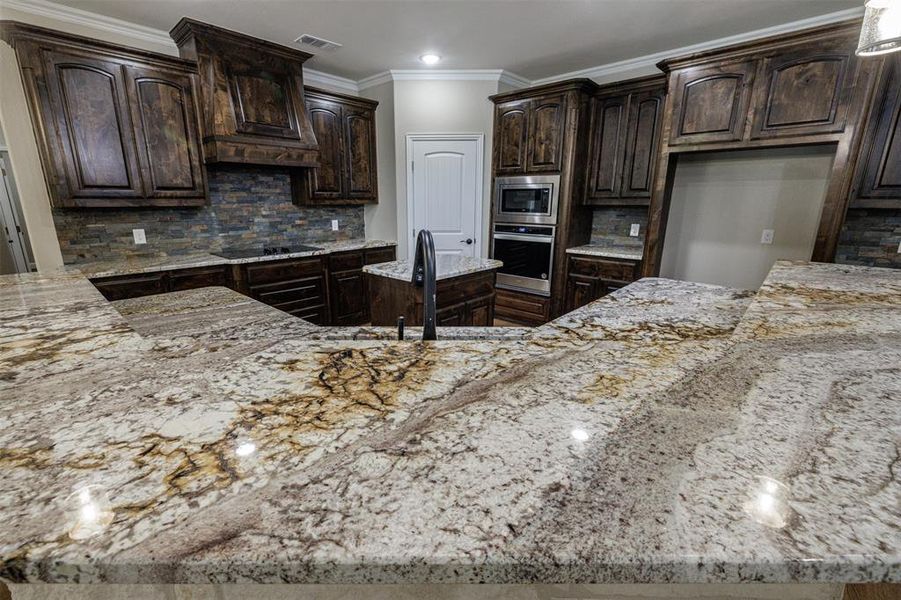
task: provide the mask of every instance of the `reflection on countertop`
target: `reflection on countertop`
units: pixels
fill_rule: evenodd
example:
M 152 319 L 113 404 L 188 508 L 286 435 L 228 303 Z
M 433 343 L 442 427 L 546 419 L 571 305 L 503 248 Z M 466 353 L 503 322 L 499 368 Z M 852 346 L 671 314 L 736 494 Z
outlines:
M 255 582 L 332 583 L 489 582 L 493 583 L 804 582 L 901 581 L 896 432 L 901 425 L 901 274 L 895 270 L 779 262 L 757 294 L 664 279 L 644 279 L 542 327 L 517 331 L 512 337 L 491 337 L 493 328 L 479 328 L 473 338 L 429 342 L 385 340 L 378 328 L 319 328 L 219 287 L 109 303 L 79 274 L 0 276 L 0 511 L 1 577 L 14 581 L 159 583 Z M 73 491 L 100 484 L 113 519 L 82 540 L 70 536 Z

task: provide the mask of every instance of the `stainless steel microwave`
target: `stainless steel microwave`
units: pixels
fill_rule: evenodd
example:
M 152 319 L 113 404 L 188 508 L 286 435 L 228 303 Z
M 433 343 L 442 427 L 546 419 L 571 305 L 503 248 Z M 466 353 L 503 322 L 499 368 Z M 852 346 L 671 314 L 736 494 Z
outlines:
M 494 216 L 496 222 L 555 225 L 557 218 L 560 178 L 557 174 L 549 176 L 517 176 L 499 177 L 495 179 Z

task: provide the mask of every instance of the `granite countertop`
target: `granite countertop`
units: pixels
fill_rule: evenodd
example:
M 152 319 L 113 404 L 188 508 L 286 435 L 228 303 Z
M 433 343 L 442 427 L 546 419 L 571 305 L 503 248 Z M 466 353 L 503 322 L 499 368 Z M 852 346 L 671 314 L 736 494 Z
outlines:
M 245 258 L 229 259 L 206 252 L 199 252 L 185 255 L 171 256 L 166 255 L 152 256 L 140 256 L 130 258 L 69 264 L 64 268 L 68 271 L 77 271 L 88 277 L 95 278 L 210 266 L 233 264 L 241 264 L 321 255 L 347 251 L 396 246 L 396 242 L 376 240 L 352 239 L 333 242 L 312 243 L 317 250 Z
M 478 272 L 498 269 L 504 265 L 501 261 L 486 258 L 439 254 L 436 258 L 437 280 L 448 279 Z M 412 262 L 404 260 L 364 266 L 364 272 L 373 275 L 408 281 L 412 281 L 413 269 Z
M 566 249 L 566 253 L 570 254 L 608 258 L 641 261 L 643 257 L 643 247 L 596 245 L 589 244 Z
M 429 343 L 353 338 L 379 328 L 319 328 L 216 288 L 110 304 L 79 274 L 0 276 L 0 577 L 10 581 L 158 583 L 259 582 L 299 583 L 802 582 L 901 581 L 900 481 L 896 472 L 901 389 L 901 274 L 892 270 L 778 262 L 757 295 L 701 284 L 646 278 L 518 338 L 447 339 Z M 102 526 L 94 537 L 74 539 L 97 519 Z

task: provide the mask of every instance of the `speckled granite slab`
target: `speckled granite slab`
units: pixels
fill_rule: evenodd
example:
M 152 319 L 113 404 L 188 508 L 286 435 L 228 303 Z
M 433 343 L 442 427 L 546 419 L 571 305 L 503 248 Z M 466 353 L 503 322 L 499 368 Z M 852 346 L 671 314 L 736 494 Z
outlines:
M 612 246 L 592 245 L 590 244 L 566 249 L 566 253 L 569 254 L 598 257 L 603 258 L 622 259 L 626 260 L 641 261 L 643 257 L 643 248 L 639 247 L 635 248 L 623 246 Z
M 166 256 L 136 257 L 125 260 L 87 262 L 67 265 L 67 270 L 81 273 L 88 277 L 94 278 L 209 266 L 250 263 L 322 255 L 337 252 L 396 246 L 396 242 L 356 239 L 334 242 L 315 243 L 316 250 L 276 255 L 233 259 L 228 259 L 208 253 L 201 252 L 187 255 L 175 256 Z
M 440 255 L 436 256 L 437 279 L 442 280 L 469 274 L 498 269 L 504 265 L 501 261 L 476 257 L 464 257 L 453 255 Z M 407 281 L 411 281 L 413 272 L 413 264 L 409 261 L 396 261 L 365 266 L 363 271 L 371 275 L 386 277 Z
M 841 332 L 820 324 L 803 327 L 806 311 L 795 311 L 796 335 L 732 334 L 750 300 L 746 295 L 717 287 L 647 279 L 517 340 L 448 340 L 431 343 L 283 338 L 260 349 L 175 354 L 153 348 L 155 336 L 142 337 L 125 327 L 106 343 L 102 326 L 94 344 L 115 343 L 123 335 L 123 354 L 82 378 L 91 358 L 42 379 L 31 376 L 49 354 L 42 340 L 55 321 L 30 321 L 53 294 L 31 307 L 33 285 L 62 292 L 78 279 L 10 282 L 2 278 L 0 299 L 19 298 L 20 312 L 0 313 L 0 576 L 12 581 L 373 583 L 435 582 L 847 582 L 869 580 L 901 581 L 900 482 L 896 476 L 900 397 L 898 313 L 889 297 L 897 292 L 900 274 L 872 269 L 833 272 L 831 267 L 781 264 L 772 272 L 781 287 L 775 313 L 767 307 L 766 287 L 746 318 L 778 313 L 780 306 L 808 306 L 815 321 L 828 309 L 843 312 Z M 106 490 L 114 516 L 94 538 L 72 540 L 72 522 L 86 518 L 78 493 L 68 521 L 64 499 L 90 482 Z M 121 326 L 123 317 L 97 295 L 58 317 L 66 328 L 94 330 L 82 314 L 92 309 Z M 869 311 L 877 310 L 885 332 L 868 322 Z M 92 351 L 93 344 L 69 350 L 75 356 Z M 821 268 L 831 293 L 823 295 Z M 130 350 L 141 339 L 151 347 Z

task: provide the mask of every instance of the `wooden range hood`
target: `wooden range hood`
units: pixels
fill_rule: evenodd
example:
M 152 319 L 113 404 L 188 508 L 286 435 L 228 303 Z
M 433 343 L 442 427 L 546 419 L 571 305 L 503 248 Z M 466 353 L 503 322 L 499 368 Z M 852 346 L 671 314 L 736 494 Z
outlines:
M 204 161 L 208 164 L 229 163 L 299 167 L 319 167 L 319 149 L 305 106 L 302 64 L 313 55 L 301 51 L 187 18 L 183 18 L 169 33 L 179 48 L 181 58 L 197 61 L 200 83 L 201 128 Z

